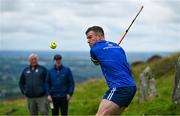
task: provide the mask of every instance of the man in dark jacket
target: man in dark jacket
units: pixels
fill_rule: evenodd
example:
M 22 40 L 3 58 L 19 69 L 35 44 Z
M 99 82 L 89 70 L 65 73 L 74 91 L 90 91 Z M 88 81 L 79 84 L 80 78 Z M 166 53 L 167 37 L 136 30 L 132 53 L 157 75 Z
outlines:
M 31 115 L 38 115 L 38 111 L 39 112 L 43 115 L 48 115 L 48 106 L 46 94 L 45 87 L 45 80 L 47 72 L 46 68 L 42 66 L 38 65 L 38 56 L 35 54 L 31 54 L 29 57 L 29 63 L 30 65 L 24 69 L 21 75 L 19 83 L 19 86 L 21 90 L 22 94 L 23 94 L 27 97 L 28 107 L 29 111 Z
M 54 56 L 54 64 L 55 64 L 53 68 L 49 70 L 46 80 L 46 87 L 48 96 L 48 100 L 53 103 L 52 114 L 53 115 L 59 115 L 59 110 L 61 110 L 61 115 L 67 115 L 68 113 L 68 103 L 70 99 L 73 94 L 74 88 L 74 82 L 71 70 L 68 68 L 62 65 L 61 60 L 62 59 L 61 55 L 58 55 L 58 54 Z

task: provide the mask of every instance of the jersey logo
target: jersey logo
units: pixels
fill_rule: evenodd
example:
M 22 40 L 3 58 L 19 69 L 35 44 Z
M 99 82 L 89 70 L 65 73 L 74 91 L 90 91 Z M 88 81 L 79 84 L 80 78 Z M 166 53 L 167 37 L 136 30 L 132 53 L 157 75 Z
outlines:
M 29 69 L 28 71 L 26 71 L 27 74 L 31 73 Z
M 113 47 L 113 44 L 108 44 L 108 47 Z
M 38 69 L 36 69 L 35 72 L 38 72 Z
M 109 43 L 108 42 L 107 47 L 102 48 L 105 50 L 105 49 L 114 48 L 121 48 L 118 46 L 114 46 L 113 44 Z

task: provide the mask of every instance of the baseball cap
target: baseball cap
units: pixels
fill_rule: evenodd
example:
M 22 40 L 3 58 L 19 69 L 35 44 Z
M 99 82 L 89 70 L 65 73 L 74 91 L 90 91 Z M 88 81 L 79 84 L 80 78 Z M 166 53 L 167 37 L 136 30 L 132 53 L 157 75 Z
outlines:
M 57 54 L 54 56 L 54 60 L 61 60 L 62 58 L 63 57 L 59 54 Z

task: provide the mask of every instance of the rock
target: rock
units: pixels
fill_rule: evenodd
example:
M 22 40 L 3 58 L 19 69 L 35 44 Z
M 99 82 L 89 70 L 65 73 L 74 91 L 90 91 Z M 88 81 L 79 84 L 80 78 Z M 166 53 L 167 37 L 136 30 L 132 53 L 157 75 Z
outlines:
M 173 103 L 179 106 L 180 106 L 180 56 L 178 59 L 175 67 L 176 67 L 175 75 L 175 79 L 174 86 L 173 94 L 172 99 L 173 97 Z
M 156 86 L 156 82 L 154 78 L 151 78 L 149 81 L 148 94 L 148 98 L 155 98 L 153 97 L 157 96 L 157 92 L 156 88 L 155 84 Z
M 138 90 L 139 94 L 139 102 L 142 103 L 144 102 L 147 97 L 147 88 L 148 84 L 147 86 L 148 77 L 144 75 L 147 75 L 149 68 L 148 66 L 140 75 L 139 78 L 139 82 L 140 80 L 138 89 L 139 91 Z
M 139 95 L 139 103 L 143 103 L 144 101 L 148 99 L 153 98 L 156 96 L 157 96 L 156 86 L 155 85 L 156 83 L 154 78 L 153 78 L 154 76 L 152 72 L 150 67 L 146 67 L 144 71 L 141 73 L 140 72 L 139 80 L 139 82 L 140 80 L 138 89 Z

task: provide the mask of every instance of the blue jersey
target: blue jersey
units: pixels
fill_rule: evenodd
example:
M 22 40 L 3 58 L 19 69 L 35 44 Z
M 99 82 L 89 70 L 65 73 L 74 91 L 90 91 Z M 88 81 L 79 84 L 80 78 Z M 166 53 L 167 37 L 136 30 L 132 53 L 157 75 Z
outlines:
M 109 87 L 110 88 L 118 87 L 122 87 L 135 86 L 135 82 L 132 76 L 129 64 L 128 64 L 124 50 L 119 46 L 115 43 L 103 40 L 98 42 L 97 42 L 92 46 L 90 51 L 91 57 L 92 59 L 97 60 L 99 61 L 103 74 L 106 80 Z

